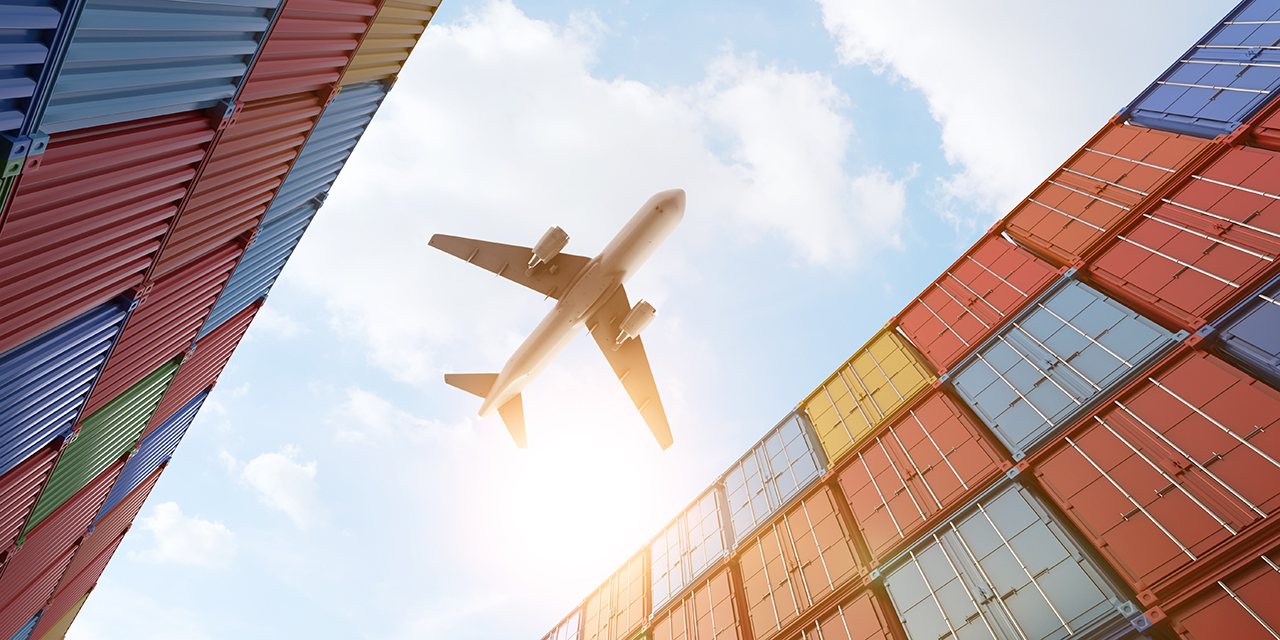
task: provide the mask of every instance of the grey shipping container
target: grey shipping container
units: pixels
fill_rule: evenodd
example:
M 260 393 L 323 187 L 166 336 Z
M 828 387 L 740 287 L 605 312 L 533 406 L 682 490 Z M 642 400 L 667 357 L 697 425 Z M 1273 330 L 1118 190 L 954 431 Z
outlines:
M 804 413 L 797 411 L 788 416 L 772 430 L 725 473 L 721 480 L 726 495 L 732 527 L 732 538 L 735 542 L 745 537 L 820 477 L 827 466 L 820 447 L 815 445 L 816 436 Z
M 650 543 L 652 594 L 652 608 L 655 612 L 665 603 L 688 587 L 717 560 L 727 553 L 730 542 L 726 537 L 724 499 L 718 485 L 706 491 L 689 506 Z
M 1218 330 L 1218 347 L 1229 358 L 1257 377 L 1280 389 L 1280 275 L 1257 290 L 1250 298 L 1226 313 L 1209 327 L 1204 328 L 1198 333 L 1205 334 Z
M 949 377 L 960 396 L 968 403 L 1009 450 L 1016 461 L 1032 453 L 1081 414 L 1144 369 L 1146 365 L 1173 348 L 1186 334 L 1173 334 L 1103 294 L 1066 276 L 952 371 Z

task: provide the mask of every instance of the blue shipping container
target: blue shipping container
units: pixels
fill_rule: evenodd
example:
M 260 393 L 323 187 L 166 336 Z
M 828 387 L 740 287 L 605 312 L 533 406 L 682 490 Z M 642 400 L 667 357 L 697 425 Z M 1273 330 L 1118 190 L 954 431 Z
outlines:
M 1210 138 L 1229 133 L 1248 120 L 1271 100 L 1280 85 L 1280 50 L 1276 46 L 1280 39 L 1280 4 L 1273 0 L 1245 0 L 1121 112 L 1130 123 L 1171 132 Z
M 43 610 L 38 612 L 13 635 L 10 640 L 28 640 L 38 624 L 44 612 Z
M 107 514 L 116 504 L 122 500 L 163 464 L 168 461 L 200 409 L 209 392 L 207 389 L 195 397 L 143 439 L 138 449 L 129 459 L 94 520 L 95 523 Z
M 30 2 L 3 0 L 0 4 L 0 80 L 0 131 L 12 136 L 30 133 L 32 118 L 57 71 L 60 50 L 64 50 L 81 3 L 75 0 L 49 0 Z
M 1231 310 L 1213 324 L 1213 328 L 1219 331 L 1219 347 L 1228 357 L 1242 365 L 1246 371 L 1280 389 L 1280 275 L 1260 288 L 1252 297 Z
M 61 434 L 70 432 L 92 389 L 129 313 L 131 303 L 123 298 L 117 298 L 5 353 L 0 355 L 0 474 L 6 472 Z

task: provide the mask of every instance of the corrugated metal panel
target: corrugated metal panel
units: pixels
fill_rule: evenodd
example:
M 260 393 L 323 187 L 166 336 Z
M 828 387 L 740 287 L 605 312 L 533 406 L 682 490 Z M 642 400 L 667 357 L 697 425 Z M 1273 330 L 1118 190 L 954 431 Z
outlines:
M 864 590 L 842 602 L 836 604 L 791 636 L 792 640 L 900 640 L 895 625 L 896 618 L 886 602 L 882 602 L 881 597 L 869 590 Z
M 646 550 L 642 550 L 634 556 L 586 599 L 582 607 L 584 618 L 582 636 L 584 640 L 628 640 L 647 623 L 649 615 L 648 589 L 650 583 L 648 573 L 649 561 Z
M 1125 617 L 1139 616 L 1136 608 L 1125 600 L 1117 585 L 1111 584 L 1093 558 L 1028 490 L 1014 483 L 1005 483 L 975 502 L 882 570 L 884 584 L 910 640 L 977 637 L 999 640 L 1060 640 L 1068 637 L 1109 638 L 1131 630 Z M 1136 627 L 1147 628 L 1147 620 L 1138 617 Z
M 1277 596 L 1280 592 L 1280 548 L 1250 558 L 1251 562 L 1232 574 L 1216 581 L 1191 600 L 1168 613 L 1170 625 L 1180 638 L 1187 640 L 1273 640 L 1280 631 L 1280 608 L 1277 604 Z
M 580 640 L 581 636 L 581 611 L 577 608 L 542 638 L 542 640 Z
M 104 550 L 98 553 L 92 561 L 72 578 L 72 572 L 69 566 L 62 579 L 62 584 L 66 587 L 64 591 L 52 597 L 45 610 L 48 617 L 34 629 L 39 636 L 49 633 L 43 627 L 49 627 L 50 631 L 63 616 L 63 612 L 72 613 L 77 612 L 76 605 L 84 599 L 96 584 L 124 538 L 122 534 L 114 537 Z M 78 557 L 84 553 L 83 549 L 77 549 L 76 556 Z
M 1275 49 L 1280 37 L 1280 8 L 1271 0 L 1245 0 L 1176 62 L 1122 112 L 1132 123 L 1210 138 L 1231 132 L 1272 99 L 1280 85 L 1280 52 Z
M 81 421 L 80 431 L 65 449 L 25 529 L 29 532 L 51 512 L 133 448 L 143 428 L 150 419 L 177 367 L 175 360 L 164 365 L 96 412 Z M 94 506 L 96 511 L 101 501 Z
M 162 364 L 180 355 L 189 348 L 243 251 L 239 244 L 230 243 L 157 281 L 140 300 L 130 317 L 96 387 L 86 404 L 85 413 L 92 413 Z
M 1113 236 L 1117 227 L 1130 218 L 1135 207 L 1151 194 L 1156 194 L 1185 168 L 1193 165 L 1214 147 L 1201 139 L 1131 126 L 1108 124 L 1005 218 L 1003 224 L 1007 233 L 1061 266 L 1076 266 L 1093 247 Z
M 827 486 L 820 486 L 777 520 L 760 529 L 754 538 L 742 541 L 743 546 L 738 556 L 751 626 L 756 640 L 765 640 L 777 636 L 810 609 L 823 604 L 823 600 L 863 572 L 855 556 L 850 536 L 839 516 L 835 497 Z
M 727 569 L 723 569 L 694 586 L 688 594 L 670 607 L 668 611 L 659 616 L 653 626 L 652 640 L 741 640 L 745 637 L 741 613 L 736 603 L 734 586 Z
M 868 441 L 844 462 L 837 477 L 854 519 L 873 558 L 885 561 L 951 509 L 968 501 L 1012 466 L 985 435 L 985 431 L 960 402 L 939 388 L 928 393 L 882 433 Z
M 898 328 L 940 372 L 944 372 L 974 349 L 1008 318 L 1040 294 L 1061 273 L 1051 265 L 993 233 L 980 240 L 895 318 Z
M 149 435 L 143 438 L 138 450 L 129 459 L 119 479 L 106 499 L 96 518 L 100 519 L 161 466 L 168 461 L 200 409 L 207 395 L 207 390 L 194 398 Z
M 0 52 L 0 115 L 0 132 L 27 133 L 32 130 L 32 115 L 39 110 L 39 103 L 58 65 L 58 50 L 63 47 L 77 11 L 77 3 L 56 1 L 30 2 L 7 0 L 0 6 L 0 24 L 4 24 L 6 33 L 4 50 Z
M 20 628 L 11 636 L 10 640 L 29 640 L 35 628 L 42 617 L 43 610 L 33 615 L 31 619 Z
M 649 554 L 651 560 L 652 606 L 655 610 L 668 600 L 682 591 L 728 551 L 730 542 L 727 538 L 724 524 L 725 506 L 718 487 L 713 487 L 705 492 L 687 508 L 650 543 Z
M 61 450 L 60 440 L 43 447 L 14 468 L 0 477 L 0 545 L 6 548 L 17 541 Z
M 114 545 L 118 538 L 129 531 L 137 515 L 163 472 L 163 466 L 149 476 L 104 516 L 99 516 L 90 533 L 86 536 L 68 569 L 64 580 L 59 584 L 57 593 L 61 596 L 67 591 L 79 588 L 81 593 L 92 587 L 97 578 L 86 582 L 80 579 L 104 552 Z
M 1174 347 L 1186 334 L 1173 334 L 1091 288 L 1071 279 L 1063 279 L 955 369 L 951 378 L 956 390 L 1018 460 L 1036 451 L 1038 447 L 1122 383 L 1142 372 L 1147 364 Z
M 255 229 L 307 138 L 325 103 L 315 95 L 307 94 L 276 100 L 265 101 L 246 106 L 222 134 L 152 273 L 151 278 L 158 278 Z
M 0 351 L 8 349 L 119 295 L 133 287 L 141 286 L 181 201 L 185 197 L 214 133 L 209 120 L 200 114 L 187 113 L 53 136 L 39 168 L 21 174 L 0 229 L 0 298 L 9 301 L 0 312 Z
M 742 539 L 819 478 L 827 466 L 813 440 L 817 438 L 803 413 L 794 412 L 780 423 L 728 470 L 721 479 L 725 492 L 735 539 Z
M 286 0 L 268 41 L 264 47 L 239 96 L 240 101 L 250 102 L 307 92 L 317 92 L 327 96 L 337 84 L 377 12 L 382 0 Z
M 1250 298 L 1215 322 L 1216 327 L 1220 329 L 1218 346 L 1227 356 L 1240 363 L 1250 372 L 1280 389 L 1280 333 L 1277 329 L 1280 325 L 1280 275 L 1270 282 L 1256 290 Z
M 1088 270 L 1090 278 L 1151 316 L 1194 331 L 1245 296 L 1266 273 L 1275 273 L 1280 255 L 1280 152 L 1238 146 L 1195 174 L 1159 206 L 1125 227 L 1101 254 L 1091 260 Z
M 7 636 L 15 635 L 33 616 L 39 613 L 48 601 L 53 589 L 74 552 L 74 545 L 57 557 L 53 558 L 40 574 L 33 580 L 28 583 L 25 589 L 15 595 L 0 611 L 0 634 Z
M 815 428 L 830 465 L 834 465 L 885 420 L 933 383 L 936 378 L 928 364 L 905 339 L 887 325 L 801 404 Z
M 184 360 L 162 401 L 143 434 L 145 437 L 197 395 L 212 387 L 215 383 L 243 337 L 261 305 L 260 301 L 245 309 L 200 340 Z
M 40 640 L 63 640 L 69 628 L 74 621 L 90 594 L 86 593 L 77 601 L 73 605 L 69 610 L 45 631 L 38 626 L 36 630 L 42 633 L 32 635 Z M 49 617 L 46 621 L 55 618 Z
M 1280 393 L 1209 354 L 1184 349 L 1149 372 L 1032 462 L 1039 482 L 1136 592 L 1159 591 L 1166 579 L 1222 544 L 1229 544 L 1280 509 Z M 1155 595 L 1140 595 L 1144 605 L 1154 604 Z
M 129 301 L 118 299 L 90 311 L 39 337 L 0 355 L 0 423 L 3 427 L 0 437 L 0 473 L 6 472 L 61 434 L 72 428 L 128 315 Z
M 340 81 L 342 86 L 369 81 L 395 79 L 438 8 L 440 0 L 386 0 L 382 5 L 372 25 Z
M 41 131 L 52 133 L 209 108 L 234 98 L 238 88 L 270 25 L 270 17 L 281 0 L 241 0 L 221 3 L 204 0 L 87 0 L 40 124 Z

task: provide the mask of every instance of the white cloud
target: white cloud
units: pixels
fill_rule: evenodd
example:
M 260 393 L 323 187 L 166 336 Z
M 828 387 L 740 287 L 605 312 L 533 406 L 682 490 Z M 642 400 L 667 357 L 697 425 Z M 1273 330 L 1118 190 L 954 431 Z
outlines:
M 347 400 L 335 407 L 329 419 L 336 429 L 336 437 L 340 442 L 357 443 L 394 438 L 401 442 L 412 441 L 416 442 L 445 436 L 462 437 L 470 433 L 469 425 L 446 426 L 438 421 L 419 418 L 400 408 L 374 393 L 360 388 L 351 388 L 346 391 Z
M 156 563 L 174 563 L 210 567 L 225 566 L 234 557 L 237 547 L 234 533 L 220 522 L 212 522 L 184 515 L 178 505 L 172 501 L 154 505 L 151 516 L 137 518 L 137 525 L 142 529 L 154 533 L 156 547 L 140 552 L 130 552 L 129 558 Z
M 315 479 L 317 467 L 317 462 L 300 463 L 295 460 L 299 452 L 292 446 L 287 446 L 279 453 L 266 453 L 258 456 L 246 464 L 240 475 L 240 480 L 258 491 L 260 501 L 267 506 L 285 512 L 297 527 L 305 529 L 324 520 L 325 512 L 316 495 Z M 227 457 L 234 463 L 234 459 L 228 453 Z
M 161 604 L 154 597 L 165 595 L 152 584 L 146 585 L 145 594 L 122 587 L 120 580 L 104 580 L 98 584 L 66 634 L 66 640 L 102 640 L 127 638 L 131 640 L 203 640 L 211 638 L 209 620 L 188 609 Z

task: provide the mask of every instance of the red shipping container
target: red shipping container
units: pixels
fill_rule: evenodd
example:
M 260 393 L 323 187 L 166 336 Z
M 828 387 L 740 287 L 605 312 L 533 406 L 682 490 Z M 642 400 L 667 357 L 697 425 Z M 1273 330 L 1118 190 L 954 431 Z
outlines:
M 1265 554 L 1252 556 L 1248 564 L 1211 584 L 1187 601 L 1167 613 L 1169 625 L 1178 636 L 1186 640 L 1274 640 L 1280 632 L 1280 547 Z
M 21 173 L 0 223 L 0 298 L 6 302 L 0 313 L 0 353 L 136 287 L 141 286 L 216 132 L 209 118 L 199 113 L 184 113 L 57 134 L 51 138 L 39 168 Z
M 942 374 L 983 342 L 991 333 L 1047 288 L 1062 272 L 993 232 L 978 242 L 895 318 L 898 328 Z
M 1147 314 L 1193 332 L 1247 296 L 1252 289 L 1277 269 L 1280 256 L 1280 152 L 1238 146 L 1195 172 L 1157 206 L 1121 229 L 1100 253 L 1090 258 L 1088 273 L 1095 282 Z
M 727 566 L 698 583 L 657 617 L 653 625 L 652 640 L 744 640 L 745 636 L 733 582 Z
M 151 279 L 157 279 L 255 229 L 312 129 L 325 104 L 323 99 L 312 93 L 254 103 L 245 107 L 221 135 L 151 274 Z
M 1210 551 L 1245 540 L 1251 528 L 1280 511 L 1280 393 L 1212 355 L 1182 347 L 1032 459 L 1036 480 L 1134 590 L 1145 607 L 1156 603 L 1171 577 L 1186 567 L 1205 562 Z
M 281 12 L 237 99 L 247 103 L 311 91 L 327 95 L 337 84 L 382 4 L 382 0 L 286 0 Z
M 904 637 L 892 606 L 886 604 L 885 600 L 869 589 L 863 590 L 839 603 L 817 616 L 796 633 L 790 636 L 790 640 L 900 640 Z
M 1076 266 L 1091 249 L 1115 234 L 1117 226 L 1130 219 L 1138 204 L 1168 185 L 1181 171 L 1198 163 L 1202 156 L 1215 150 L 1208 140 L 1120 124 L 1113 122 L 1105 126 L 1045 182 L 1007 216 L 1002 223 L 1009 234 L 1061 266 Z
M 62 439 L 60 438 L 53 443 L 42 448 L 0 478 L 0 544 L 7 548 L 17 540 L 39 496 L 41 490 L 48 479 L 62 447 Z M 4 562 L 4 557 L 0 555 L 0 562 Z
M 647 547 L 634 556 L 585 600 L 583 607 L 583 640 L 628 640 L 645 625 L 649 617 L 650 608 L 648 567 L 649 562 Z
M 962 404 L 940 388 L 928 392 L 893 423 L 862 444 L 861 448 L 841 462 L 837 477 L 854 519 L 873 558 L 873 567 L 895 555 L 904 545 L 915 541 L 921 532 L 986 488 L 1013 465 L 985 435 L 985 431 Z
M 197 343 L 194 349 L 183 362 L 141 437 L 148 435 L 198 394 L 214 385 L 263 303 L 261 299 L 229 319 Z
M 65 616 L 94 587 L 124 537 L 120 535 L 115 538 L 106 550 L 102 551 L 91 565 L 84 571 L 63 591 L 54 596 L 45 607 L 45 612 L 30 638 L 43 640 L 45 634 Z M 63 576 L 64 584 L 71 574 L 69 567 Z M 78 549 L 77 556 L 81 553 Z
M 131 315 L 83 411 L 88 416 L 166 362 L 179 355 L 190 346 L 244 250 L 239 243 L 227 243 L 219 249 L 157 281 L 143 297 Z
M 1280 151 L 1280 103 L 1273 102 L 1271 106 L 1261 111 L 1250 124 L 1250 134 L 1248 140 L 1249 144 L 1275 151 Z
M 767 640 L 784 631 L 812 607 L 821 606 L 826 598 L 863 573 L 855 557 L 850 537 L 838 513 L 837 498 L 827 485 L 819 485 L 792 508 L 773 522 L 760 527 L 753 538 L 742 540 L 738 557 L 754 640 Z
M 51 560 L 38 577 L 32 581 L 19 593 L 0 609 L 0 634 L 7 634 L 11 638 L 39 611 L 47 604 L 55 586 L 61 577 L 75 550 L 73 545 Z

